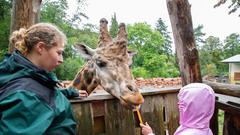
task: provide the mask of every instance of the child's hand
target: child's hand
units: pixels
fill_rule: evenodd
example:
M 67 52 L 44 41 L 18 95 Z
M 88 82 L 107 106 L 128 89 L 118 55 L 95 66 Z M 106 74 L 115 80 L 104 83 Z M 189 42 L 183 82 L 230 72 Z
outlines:
M 144 124 L 140 124 L 140 125 L 142 129 L 142 134 L 144 135 L 153 134 L 152 128 L 149 126 L 147 122 L 146 122 L 144 126 Z

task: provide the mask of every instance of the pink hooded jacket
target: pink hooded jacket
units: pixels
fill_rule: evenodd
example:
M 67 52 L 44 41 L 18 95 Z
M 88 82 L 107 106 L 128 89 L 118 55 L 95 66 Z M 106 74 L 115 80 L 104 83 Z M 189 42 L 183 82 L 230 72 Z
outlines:
M 179 91 L 178 98 L 178 104 L 180 115 L 180 125 L 174 134 L 175 135 L 213 135 L 213 134 L 210 128 L 209 129 L 210 120 L 214 112 L 215 102 L 215 97 L 213 89 L 209 86 L 205 84 L 199 83 L 193 83 L 185 86 Z

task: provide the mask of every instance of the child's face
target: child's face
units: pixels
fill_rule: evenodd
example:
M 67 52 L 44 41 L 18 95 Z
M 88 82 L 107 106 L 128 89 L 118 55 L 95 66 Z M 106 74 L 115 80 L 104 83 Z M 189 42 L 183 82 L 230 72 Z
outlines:
M 44 67 L 41 67 L 48 71 L 52 71 L 54 69 L 62 63 L 63 63 L 63 58 L 64 44 L 63 42 L 59 42 L 57 46 L 53 46 L 52 48 L 48 49 L 45 50 L 42 61 L 42 66 Z

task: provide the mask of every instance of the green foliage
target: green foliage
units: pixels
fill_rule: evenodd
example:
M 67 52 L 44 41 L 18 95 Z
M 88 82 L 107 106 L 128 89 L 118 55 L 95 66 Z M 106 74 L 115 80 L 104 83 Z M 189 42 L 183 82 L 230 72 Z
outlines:
M 228 5 L 229 11 L 228 13 L 231 14 L 236 12 L 240 7 L 240 0 L 231 0 L 229 7 Z M 219 0 L 218 3 L 217 2 L 214 6 L 215 9 L 215 7 L 219 7 L 221 5 L 225 4 L 227 0 Z M 239 16 L 240 18 L 240 13 Z
M 130 24 L 128 27 L 128 34 L 129 42 L 130 46 L 131 46 L 135 49 L 139 50 L 143 50 L 151 52 L 161 54 L 159 53 L 163 53 L 163 38 L 161 34 L 158 31 L 151 29 L 150 25 L 143 23 L 137 23 L 132 26 Z
M 226 58 L 239 54 L 240 50 L 240 35 L 236 33 L 233 33 L 228 36 L 226 38 L 224 42 L 225 42 L 225 44 L 223 48 L 224 48 L 224 50 Z
M 207 64 L 206 67 L 204 67 L 202 71 L 203 71 L 203 74 L 211 76 L 213 76 L 217 75 L 217 69 L 215 64 Z
M 8 49 L 9 40 L 7 39 L 9 39 L 10 31 L 10 21 L 11 17 L 10 13 L 11 7 L 11 1 L 5 0 L 0 0 L 0 60 L 1 62 L 3 58 L 5 53 L 7 53 Z
M 68 39 L 68 43 L 72 45 L 78 43 L 82 43 L 87 45 L 92 48 L 96 48 L 96 47 L 98 40 L 98 34 L 92 30 L 95 27 L 89 27 L 87 26 L 82 29 L 78 29 L 70 28 L 63 30 L 66 31 L 67 29 L 68 33 L 67 35 Z
M 133 75 L 136 77 L 152 78 L 153 77 L 174 77 L 179 75 L 178 71 L 177 70 L 174 66 L 173 61 L 170 62 L 169 59 L 166 54 L 163 53 L 164 51 L 163 47 L 164 41 L 162 36 L 159 31 L 155 30 L 152 29 L 149 24 L 143 23 L 137 23 L 133 25 L 129 25 L 127 28 L 130 48 L 134 50 L 137 50 L 138 52 L 137 56 L 134 57 L 133 66 Z
M 149 72 L 143 67 L 136 67 L 134 68 L 133 68 L 132 72 L 135 78 L 136 77 L 140 77 L 149 78 L 150 76 L 149 77 Z
M 163 20 L 160 18 L 159 18 L 156 25 L 156 30 L 160 32 L 163 37 L 164 41 L 163 48 L 164 52 L 162 52 L 168 56 L 172 55 L 171 44 L 172 46 L 172 40 L 170 36 L 170 32 L 167 31 L 167 27 Z
M 74 78 L 77 73 L 81 68 L 84 63 L 84 62 L 81 58 L 77 57 L 73 58 L 68 58 L 63 62 L 65 63 L 61 64 L 58 68 L 56 68 L 55 72 L 59 79 L 62 80 L 70 80 L 74 79 Z
M 200 63 L 202 71 L 202 74 L 203 76 L 207 74 L 208 73 L 213 74 L 222 74 L 226 72 L 227 72 L 227 65 L 221 62 L 224 58 L 224 54 L 223 45 L 217 37 L 210 36 L 206 39 L 205 43 L 206 42 L 200 49 L 199 51 L 200 59 Z M 207 71 L 212 69 L 213 67 L 215 71 L 216 69 L 216 72 L 211 71 Z M 212 65 L 208 70 L 210 64 L 212 64 Z M 215 68 L 214 67 L 215 65 Z
M 200 25 L 196 28 L 194 28 L 194 35 L 197 48 L 199 48 L 203 43 L 204 45 L 205 41 L 204 36 L 207 34 L 202 32 L 203 26 L 204 25 Z
M 77 36 L 78 39 L 74 42 L 77 43 L 75 42 L 82 43 L 83 43 L 87 45 L 92 48 L 96 48 L 97 47 L 98 39 L 98 33 L 97 33 L 90 29 L 86 28 L 78 32 L 78 35 L 74 35 Z
M 218 129 L 219 127 L 218 131 L 219 131 L 218 135 L 223 135 L 223 131 L 224 121 L 224 114 L 225 112 L 224 111 L 219 109 L 218 116 Z
M 111 22 L 110 31 L 109 31 L 111 36 L 113 37 L 117 37 L 116 36 L 118 32 L 118 24 L 115 12 L 114 15 L 111 19 Z
M 57 1 L 51 0 L 47 1 L 44 1 L 42 4 L 41 15 L 41 19 L 39 19 L 43 22 L 50 22 L 58 26 L 60 26 L 66 22 L 66 10 L 68 7 L 67 2 L 68 1 L 64 0 Z
M 129 42 L 129 47 L 131 50 L 135 50 L 139 53 L 134 57 L 133 66 L 133 73 L 135 77 L 142 77 L 146 78 L 157 77 L 174 77 L 179 76 L 179 71 L 176 60 L 176 54 L 173 56 L 171 48 L 172 41 L 167 30 L 167 27 L 160 17 L 156 24 L 156 30 L 152 29 L 147 23 L 135 23 L 137 24 L 127 26 Z M 41 12 L 41 22 L 49 22 L 54 24 L 64 31 L 68 39 L 68 43 L 65 47 L 64 56 L 64 62 L 60 67 L 55 70 L 55 72 L 60 79 L 65 80 L 73 79 L 74 76 L 84 63 L 73 51 L 72 46 L 76 43 L 82 43 L 96 49 L 98 38 L 97 27 L 91 24 L 89 24 L 82 26 L 81 23 L 82 18 L 87 18 L 87 16 L 83 13 L 81 11 L 85 5 L 85 0 L 78 0 L 77 9 L 71 17 L 65 13 L 68 8 L 67 0 L 48 0 L 43 2 Z M 201 69 L 204 76 L 205 74 L 216 75 L 228 73 L 228 65 L 220 62 L 222 60 L 237 54 L 240 52 L 240 37 L 239 33 L 233 33 L 226 38 L 222 44 L 219 39 L 219 38 L 211 36 L 204 40 L 205 33 L 202 32 L 203 26 L 201 25 L 194 29 L 194 33 L 199 52 Z M 10 20 L 11 0 L 0 0 L 0 60 L 3 60 L 3 55 L 7 52 L 10 27 Z M 118 29 L 118 25 L 115 13 L 111 21 L 110 33 L 112 37 L 115 37 Z
M 1 0 L 0 3 L 0 20 L 3 20 L 6 16 L 7 15 L 11 14 L 9 13 L 11 6 L 11 1 L 7 0 Z

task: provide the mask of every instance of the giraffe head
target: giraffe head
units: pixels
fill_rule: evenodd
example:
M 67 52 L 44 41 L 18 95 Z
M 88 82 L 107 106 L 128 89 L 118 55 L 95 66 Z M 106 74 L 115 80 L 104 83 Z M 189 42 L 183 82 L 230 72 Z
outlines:
M 118 36 L 114 39 L 112 39 L 108 32 L 107 25 L 107 19 L 100 19 L 100 35 L 97 49 L 92 49 L 87 46 L 80 44 L 75 45 L 75 49 L 80 53 L 82 57 L 89 61 L 86 65 L 84 70 L 91 71 L 92 81 L 91 85 L 96 85 L 93 88 L 97 85 L 101 85 L 103 89 L 120 100 L 121 103 L 126 107 L 131 108 L 139 105 L 143 103 L 144 101 L 143 97 L 139 91 L 136 85 L 133 77 L 131 72 L 130 65 L 132 62 L 132 57 L 134 53 L 130 51 L 128 51 L 127 46 L 128 42 L 127 41 L 127 35 L 125 27 L 125 24 L 121 23 L 119 26 Z M 87 75 L 91 74 L 89 73 L 86 72 L 86 76 Z M 92 91 L 88 91 L 88 93 L 90 92 Z

